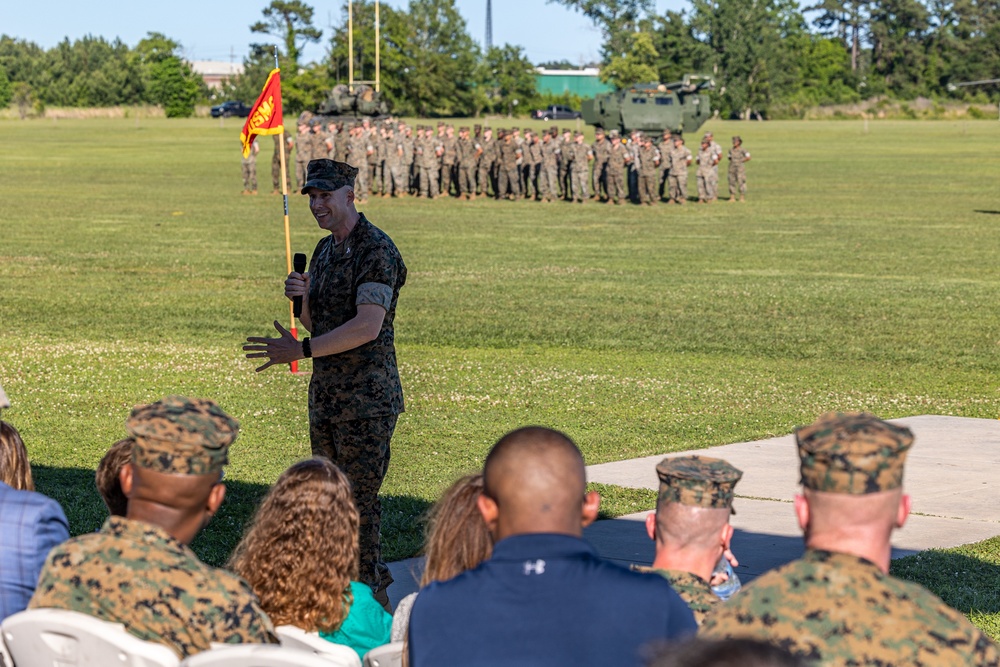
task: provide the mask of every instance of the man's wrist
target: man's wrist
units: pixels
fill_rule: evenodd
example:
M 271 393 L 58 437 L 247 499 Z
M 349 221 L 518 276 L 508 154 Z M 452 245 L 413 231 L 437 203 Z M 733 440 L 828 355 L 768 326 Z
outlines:
M 301 346 L 303 358 L 312 358 L 311 341 L 310 337 L 304 337 L 301 342 Z

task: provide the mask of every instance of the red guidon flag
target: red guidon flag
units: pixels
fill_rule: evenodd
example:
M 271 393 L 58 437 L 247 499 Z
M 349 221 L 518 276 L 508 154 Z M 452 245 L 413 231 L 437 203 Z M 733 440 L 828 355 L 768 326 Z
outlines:
M 283 123 L 280 78 L 280 70 L 275 68 L 270 73 L 260 95 L 253 106 L 241 133 L 241 141 L 243 149 L 243 157 L 249 157 L 256 135 L 274 135 L 283 133 Z

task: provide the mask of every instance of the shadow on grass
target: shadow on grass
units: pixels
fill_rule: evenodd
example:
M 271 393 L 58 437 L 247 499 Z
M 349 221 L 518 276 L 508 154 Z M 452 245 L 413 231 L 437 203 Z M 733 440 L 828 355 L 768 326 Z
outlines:
M 995 215 L 1000 215 L 1000 210 L 974 210 L 974 212 L 982 214 Z
M 952 550 L 930 550 L 892 561 L 889 572 L 895 576 L 915 582 L 927 588 L 943 599 L 950 606 L 966 614 L 977 612 L 983 614 L 1000 614 L 1000 537 L 982 543 Z M 957 552 L 961 550 L 980 548 L 984 546 L 988 548 L 975 555 Z M 987 553 L 992 542 L 993 546 L 992 554 Z
M 244 528 L 252 517 L 262 499 L 269 489 L 266 485 L 226 479 L 226 497 L 219 511 L 209 524 L 192 542 L 191 547 L 201 560 L 213 566 L 223 566 L 242 535 Z M 63 508 L 69 522 L 71 536 L 97 531 L 109 515 L 96 489 L 93 470 L 34 465 L 32 471 L 38 491 L 58 501 Z M 383 518 L 382 529 L 384 559 L 395 560 L 415 555 L 422 547 L 424 518 L 431 504 L 427 500 L 406 496 L 382 496 Z

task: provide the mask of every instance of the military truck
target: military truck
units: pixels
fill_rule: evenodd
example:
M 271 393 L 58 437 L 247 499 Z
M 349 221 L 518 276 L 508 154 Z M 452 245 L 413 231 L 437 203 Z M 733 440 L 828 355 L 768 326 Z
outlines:
M 712 115 L 709 96 L 704 92 L 714 88 L 714 80 L 709 76 L 687 74 L 682 81 L 665 84 L 659 83 L 636 84 L 628 88 L 598 95 L 593 99 L 583 101 L 581 109 L 585 123 L 608 130 L 616 129 L 625 134 L 637 129 L 658 138 L 665 129 L 684 134 L 696 132 Z
M 330 94 L 317 110 L 315 116 L 321 117 L 324 121 L 350 119 L 365 117 L 381 118 L 387 116 L 389 111 L 388 105 L 379 92 L 375 91 L 371 86 L 364 84 L 356 85 L 353 94 L 347 85 L 339 84 L 333 88 Z

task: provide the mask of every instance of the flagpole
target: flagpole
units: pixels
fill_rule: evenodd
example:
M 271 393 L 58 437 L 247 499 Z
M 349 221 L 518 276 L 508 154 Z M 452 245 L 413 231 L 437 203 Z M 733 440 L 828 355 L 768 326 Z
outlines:
M 290 229 L 288 199 L 288 184 L 284 127 L 279 136 L 281 183 L 283 202 L 283 216 L 285 240 L 287 273 L 292 273 L 292 255 L 290 237 Z M 293 303 L 289 300 L 290 324 L 290 333 L 294 339 L 298 341 L 298 336 Z M 298 373 L 298 361 L 292 361 L 289 365 L 291 373 Z M 275 69 L 279 69 L 277 46 L 274 49 Z

